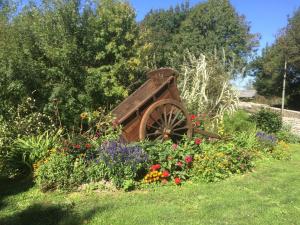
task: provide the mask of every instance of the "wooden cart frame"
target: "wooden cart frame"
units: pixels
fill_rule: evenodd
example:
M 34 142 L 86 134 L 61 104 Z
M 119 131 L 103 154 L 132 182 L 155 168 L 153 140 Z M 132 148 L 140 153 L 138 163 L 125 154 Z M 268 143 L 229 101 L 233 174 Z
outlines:
M 177 88 L 176 81 L 177 72 L 169 68 L 162 68 L 149 72 L 147 75 L 148 80 L 139 88 L 115 108 L 112 112 L 116 117 L 119 123 L 122 125 L 123 129 L 122 135 L 126 142 L 132 142 L 146 139 L 155 140 L 164 140 L 171 139 L 175 142 L 179 141 L 186 134 L 188 137 L 192 137 L 193 127 L 189 115 L 180 98 L 179 92 Z

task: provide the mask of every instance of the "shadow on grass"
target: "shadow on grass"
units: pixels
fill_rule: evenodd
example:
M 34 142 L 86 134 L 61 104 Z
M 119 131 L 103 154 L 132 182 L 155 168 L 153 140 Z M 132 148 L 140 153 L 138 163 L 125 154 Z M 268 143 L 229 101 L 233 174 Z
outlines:
M 25 192 L 33 186 L 33 182 L 31 177 L 24 178 L 22 179 L 20 178 L 16 180 L 9 179 L 4 177 L 0 177 L 0 210 L 6 206 L 4 199 L 9 196 L 18 194 L 24 192 Z
M 77 214 L 72 210 L 71 206 L 58 205 L 46 204 L 34 204 L 26 209 L 11 216 L 6 217 L 0 220 L 0 224 L 7 225 L 55 225 L 59 224 L 64 225 L 78 225 L 87 223 L 90 218 L 96 213 L 104 211 L 109 208 L 108 206 L 97 208 L 86 212 L 82 215 Z

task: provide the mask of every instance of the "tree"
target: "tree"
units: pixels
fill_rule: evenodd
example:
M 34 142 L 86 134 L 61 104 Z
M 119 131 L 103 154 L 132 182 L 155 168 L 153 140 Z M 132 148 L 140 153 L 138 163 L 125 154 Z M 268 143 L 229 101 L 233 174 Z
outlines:
M 181 10 L 156 11 L 149 14 L 142 23 L 145 27 L 149 29 L 150 35 L 147 41 L 153 44 L 153 53 L 160 66 L 173 66 L 177 67 L 183 59 L 184 54 L 187 49 L 192 53 L 199 57 L 201 53 L 212 53 L 219 52 L 221 57 L 225 50 L 226 58 L 231 61 L 235 59 L 235 64 L 240 68 L 244 67 L 247 61 L 253 52 L 258 43 L 256 35 L 250 33 L 250 27 L 243 16 L 238 15 L 238 14 L 228 0 L 208 0 L 207 2 L 201 3 L 190 9 L 184 8 Z M 174 58 L 171 60 L 165 60 L 165 58 Z
M 172 57 L 173 48 L 174 46 L 173 41 L 174 37 L 179 31 L 181 24 L 186 18 L 189 12 L 189 2 L 187 1 L 180 6 L 178 4 L 175 8 L 171 7 L 170 9 L 166 10 L 161 9 L 157 10 L 152 10 L 147 14 L 143 20 L 140 25 L 142 32 L 147 34 L 145 34 L 144 43 L 151 43 L 151 50 L 148 54 L 149 59 L 153 63 L 152 67 L 161 67 L 170 65 L 170 57 Z
M 29 96 L 35 98 L 39 111 L 43 111 L 49 114 L 59 111 L 64 125 L 72 126 L 76 117 L 85 109 L 94 109 L 100 106 L 114 105 L 131 91 L 132 84 L 140 75 L 138 49 L 139 32 L 134 11 L 129 4 L 116 0 L 104 0 L 91 5 L 79 0 L 45 0 L 38 6 L 33 2 L 25 6 L 12 17 L 0 23 L 1 28 L 0 33 L 0 82 L 1 86 L 0 97 L 4 107 L 0 107 L 0 114 L 8 116 L 8 109 L 15 108 Z
M 256 79 L 254 84 L 259 94 L 267 96 L 281 96 L 285 61 L 287 61 L 287 78 L 286 93 L 288 106 L 294 108 L 300 108 L 299 98 L 300 98 L 300 44 L 299 37 L 300 39 L 300 9 L 298 9 L 291 18 L 288 19 L 288 24 L 278 35 L 275 42 L 272 46 L 265 48 L 262 52 L 262 56 L 257 58 L 252 64 L 254 74 Z

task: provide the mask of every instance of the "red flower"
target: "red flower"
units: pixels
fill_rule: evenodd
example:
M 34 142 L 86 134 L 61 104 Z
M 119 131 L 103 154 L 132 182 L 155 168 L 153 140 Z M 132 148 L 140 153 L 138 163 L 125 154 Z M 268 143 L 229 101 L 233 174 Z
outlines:
M 185 158 L 185 162 L 188 164 L 192 162 L 192 157 L 190 156 L 186 156 Z
M 91 144 L 87 143 L 85 146 L 86 149 L 90 149 L 91 148 Z
M 160 164 L 156 164 L 151 166 L 151 170 L 154 171 L 159 170 L 161 168 Z
M 81 146 L 78 144 L 77 143 L 74 147 L 74 148 L 79 149 L 80 149 Z
M 169 177 L 170 175 L 169 171 L 165 170 L 164 170 L 162 174 L 164 178 L 165 177 Z
M 191 116 L 190 114 L 190 119 L 193 120 L 197 119 L 196 118 L 196 115 L 192 114 Z
M 175 184 L 177 185 L 181 184 L 181 179 L 177 177 L 174 179 Z
M 183 163 L 179 161 L 175 164 L 179 167 L 182 167 L 183 165 Z
M 178 145 L 174 143 L 172 146 L 172 147 L 174 150 L 177 149 Z
M 194 141 L 194 143 L 197 145 L 199 145 L 203 142 L 202 141 L 200 138 L 196 138 Z

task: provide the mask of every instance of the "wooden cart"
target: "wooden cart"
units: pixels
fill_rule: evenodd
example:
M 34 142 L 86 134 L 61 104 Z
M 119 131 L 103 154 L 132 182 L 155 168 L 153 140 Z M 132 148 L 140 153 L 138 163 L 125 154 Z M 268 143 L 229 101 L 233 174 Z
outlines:
M 116 117 L 118 121 L 123 127 L 123 131 L 122 135 L 125 141 L 129 142 L 147 139 L 152 140 L 163 140 L 172 139 L 172 141 L 177 142 L 185 135 L 191 137 L 193 132 L 192 123 L 189 117 L 189 115 L 180 98 L 179 92 L 176 85 L 176 78 L 177 72 L 169 68 L 164 68 L 149 72 L 147 75 L 148 80 L 138 89 L 115 108 L 112 112 Z

